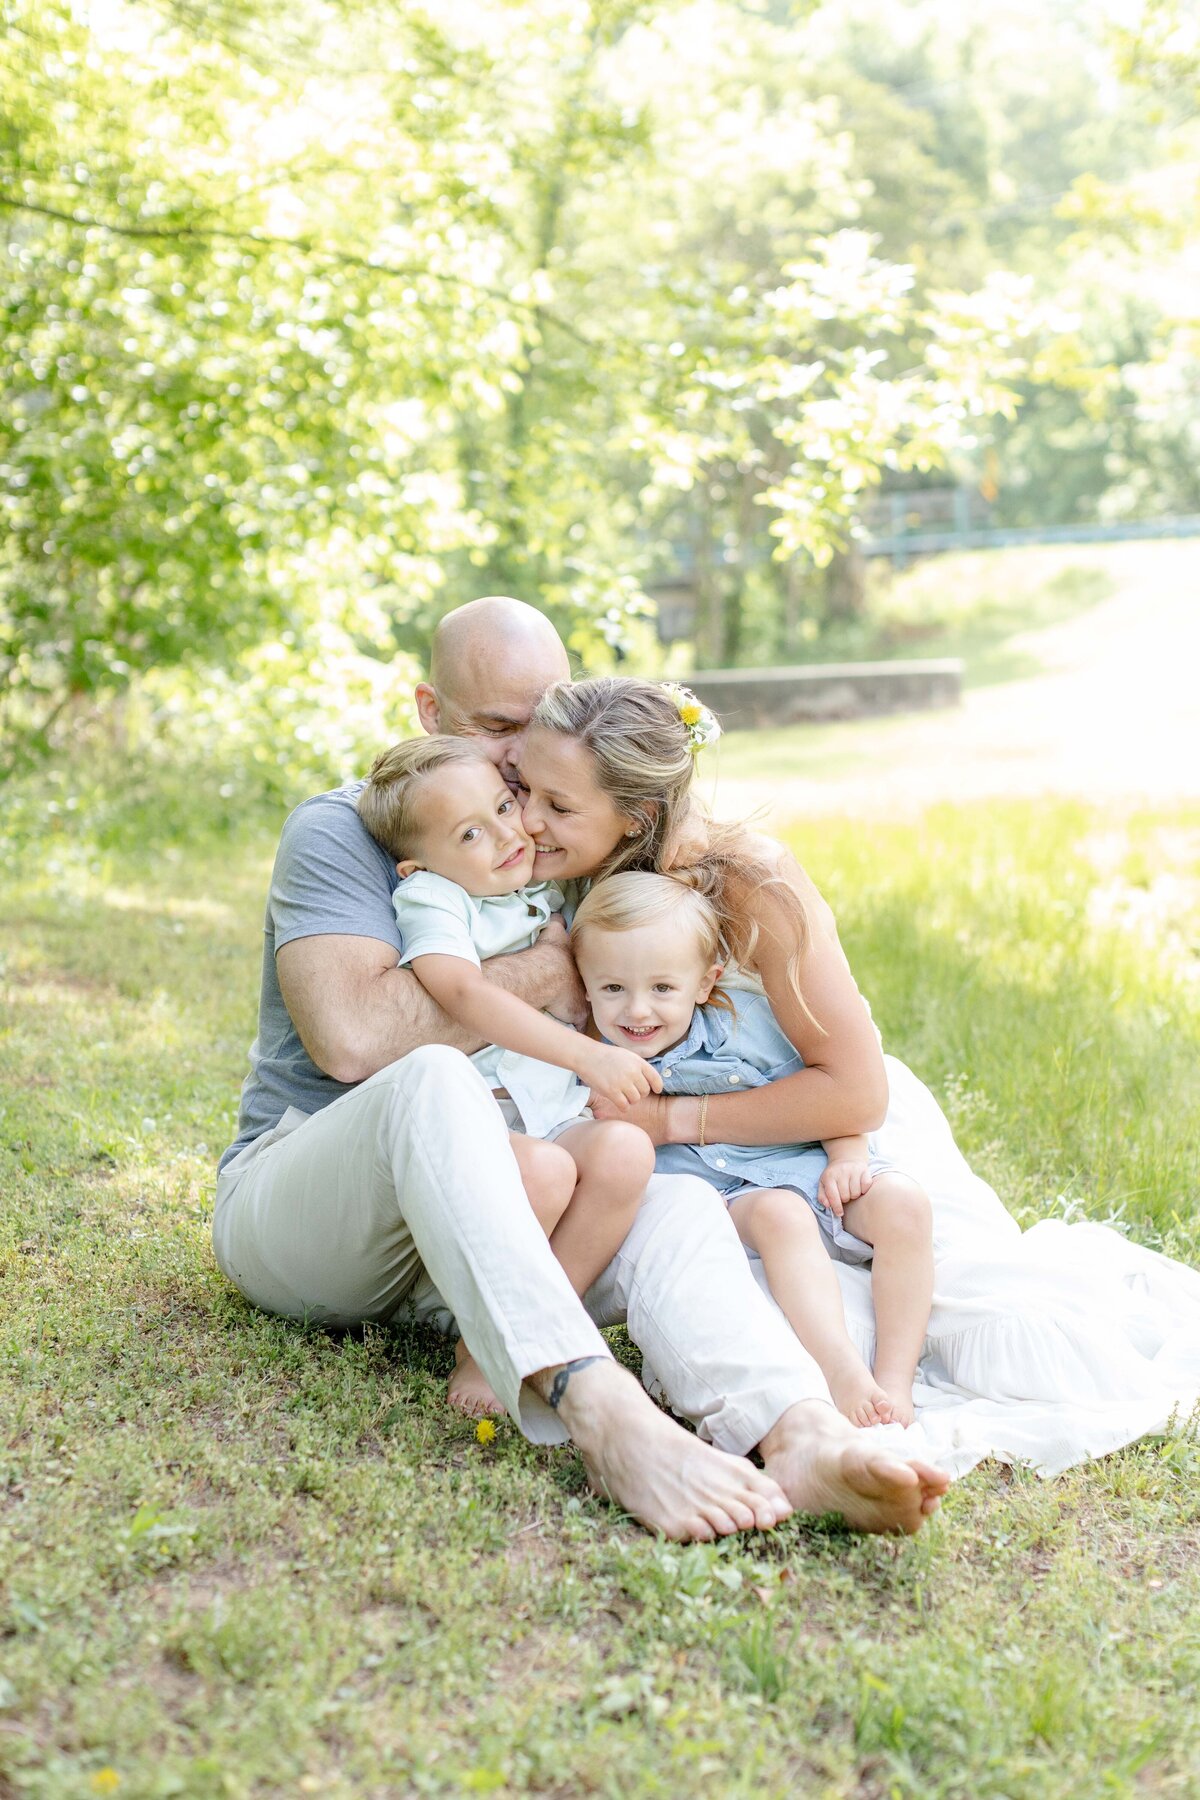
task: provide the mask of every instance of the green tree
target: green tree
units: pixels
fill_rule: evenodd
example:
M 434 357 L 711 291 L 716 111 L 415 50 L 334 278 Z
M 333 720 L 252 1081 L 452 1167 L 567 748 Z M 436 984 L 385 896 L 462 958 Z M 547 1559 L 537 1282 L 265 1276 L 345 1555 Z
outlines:
M 237 12 L 200 0 L 83 15 L 63 0 L 8 0 L 2 73 L 4 253 L 0 428 L 7 533 L 0 561 L 0 728 L 27 749 L 46 746 L 74 714 L 150 672 L 232 666 L 264 645 L 380 660 L 422 645 L 438 612 L 484 587 L 511 587 L 550 609 L 585 661 L 619 654 L 664 544 L 689 539 L 707 585 L 700 649 L 712 661 L 741 651 L 749 570 L 779 605 L 798 605 L 786 559 L 826 562 L 851 531 L 861 494 L 887 470 L 925 466 L 1006 405 L 1019 295 L 993 282 L 959 295 L 899 266 L 858 220 L 862 187 L 836 107 L 793 80 L 805 22 L 790 8 L 655 0 L 531 0 L 373 13 L 255 0 Z M 928 146 L 912 179 L 943 180 Z

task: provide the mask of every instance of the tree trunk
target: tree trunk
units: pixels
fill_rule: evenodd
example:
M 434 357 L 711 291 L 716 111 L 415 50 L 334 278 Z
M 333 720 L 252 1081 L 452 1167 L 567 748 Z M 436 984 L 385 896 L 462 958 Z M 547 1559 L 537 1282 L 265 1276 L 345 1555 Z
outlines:
M 725 620 L 721 585 L 713 553 L 714 512 L 708 481 L 702 481 L 697 489 L 701 504 L 696 554 L 695 586 L 696 590 L 696 662 L 699 667 L 722 667 L 725 654 Z
M 825 572 L 824 593 L 826 617 L 829 621 L 858 619 L 866 612 L 866 559 L 857 543 L 852 543 L 846 550 L 836 552 Z

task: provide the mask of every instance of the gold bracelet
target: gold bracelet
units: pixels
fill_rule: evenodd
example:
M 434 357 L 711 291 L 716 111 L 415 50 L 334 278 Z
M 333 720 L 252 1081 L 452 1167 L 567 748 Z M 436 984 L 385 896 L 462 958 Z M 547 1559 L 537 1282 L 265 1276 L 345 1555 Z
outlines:
M 698 1133 L 697 1142 L 699 1147 L 704 1147 L 706 1142 L 705 1133 L 707 1109 L 710 1096 L 706 1094 L 700 1098 L 698 1117 Z

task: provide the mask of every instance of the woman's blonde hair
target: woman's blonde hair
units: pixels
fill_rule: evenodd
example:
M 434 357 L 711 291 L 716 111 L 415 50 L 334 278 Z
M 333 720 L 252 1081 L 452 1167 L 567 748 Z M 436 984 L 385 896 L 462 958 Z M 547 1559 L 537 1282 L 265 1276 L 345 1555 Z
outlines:
M 360 819 L 375 840 L 398 862 L 411 855 L 422 828 L 416 801 L 425 779 L 448 765 L 488 760 L 484 749 L 468 740 L 439 735 L 410 739 L 392 746 L 376 757 L 356 804 Z
M 558 682 L 547 690 L 533 715 L 533 725 L 578 741 L 591 757 L 596 783 L 620 814 L 638 828 L 632 836 L 623 836 L 592 878 L 596 884 L 630 869 L 669 873 L 674 881 L 706 897 L 717 916 L 724 953 L 719 959 L 752 968 L 761 928 L 744 914 L 744 896 L 751 891 L 770 887 L 785 917 L 788 937 L 787 978 L 809 1019 L 798 977 L 809 934 L 808 915 L 798 892 L 762 854 L 745 826 L 704 820 L 707 847 L 687 868 L 663 865 L 676 855 L 685 827 L 696 814 L 691 792 L 695 764 L 687 728 L 672 697 L 654 683 L 612 675 L 574 683 Z

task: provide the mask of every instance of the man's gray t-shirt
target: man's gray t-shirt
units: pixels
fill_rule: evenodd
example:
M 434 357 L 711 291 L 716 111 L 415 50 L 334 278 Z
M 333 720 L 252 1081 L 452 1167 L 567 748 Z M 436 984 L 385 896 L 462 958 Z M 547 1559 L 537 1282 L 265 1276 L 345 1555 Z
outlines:
M 332 1080 L 310 1060 L 283 1001 L 276 970 L 276 954 L 283 945 L 303 937 L 330 934 L 373 938 L 395 947 L 398 962 L 402 943 L 391 899 L 399 880 L 393 859 L 371 838 L 359 818 L 354 804 L 365 783 L 360 782 L 310 798 L 293 811 L 283 827 L 266 903 L 258 1033 L 250 1051 L 251 1068 L 242 1089 L 237 1138 L 221 1159 L 222 1167 L 245 1146 L 277 1123 L 290 1106 L 311 1115 L 350 1090 L 350 1085 Z

